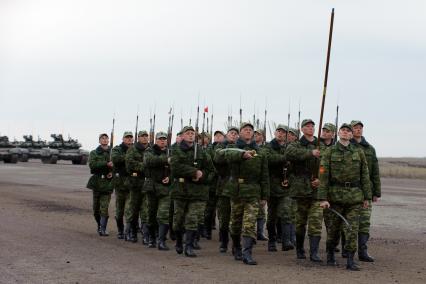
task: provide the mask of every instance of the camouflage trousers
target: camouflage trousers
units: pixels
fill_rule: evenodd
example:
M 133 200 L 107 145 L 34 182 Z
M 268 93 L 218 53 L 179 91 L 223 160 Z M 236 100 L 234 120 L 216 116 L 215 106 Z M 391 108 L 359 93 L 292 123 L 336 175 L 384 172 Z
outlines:
M 268 226 L 274 226 L 271 224 L 276 224 L 279 218 L 281 223 L 292 224 L 294 219 L 293 212 L 293 201 L 291 197 L 277 197 L 271 198 L 268 204 L 268 215 L 267 222 Z
M 197 230 L 199 224 L 202 224 L 204 218 L 204 214 L 205 206 L 206 202 L 197 200 L 175 199 L 174 202 L 173 225 L 173 230 L 176 231 L 193 230 Z
M 219 196 L 217 202 L 218 215 L 219 223 L 219 229 L 222 230 L 229 230 L 229 227 L 231 215 L 231 202 L 229 197 L 221 196 Z
M 111 198 L 111 193 L 102 193 L 94 191 L 93 192 L 93 214 L 95 217 L 109 217 L 109 215 L 108 211 Z
M 169 195 L 161 196 L 157 196 L 154 192 L 150 192 L 146 194 L 147 205 L 148 219 L 148 225 L 155 226 L 161 224 L 169 224 L 170 197 Z
M 372 203 L 370 200 L 368 208 L 365 208 L 361 207 L 360 212 L 359 229 L 359 233 L 362 234 L 369 234 L 370 232 L 371 219 L 372 209 Z
M 303 235 L 306 229 L 307 224 L 308 226 L 308 236 L 321 236 L 323 215 L 323 210 L 320 206 L 320 201 L 315 200 L 310 198 L 297 198 L 296 201 L 297 205 L 296 218 L 296 234 Z
M 117 220 L 122 220 L 124 216 L 125 212 L 125 208 L 129 206 L 128 204 L 130 200 L 130 194 L 129 190 L 115 189 L 115 216 Z
M 241 235 L 244 237 L 250 237 L 256 239 L 257 234 L 256 232 L 257 216 L 259 209 L 259 200 L 244 201 L 239 199 L 231 199 L 231 210 L 230 231 L 231 235 Z
M 139 217 L 140 217 L 142 223 L 147 223 L 148 221 L 146 195 L 147 194 L 143 193 L 139 190 L 132 189 L 133 190 L 130 190 L 129 198 L 129 202 L 125 204 L 127 205 L 128 204 L 125 209 L 125 218 L 127 223 L 130 223 L 138 221 Z
M 330 216 L 330 226 L 327 233 L 327 246 L 333 248 L 339 243 L 340 232 L 343 228 L 343 233 L 345 237 L 345 244 L 344 248 L 346 251 L 354 253 L 357 249 L 357 236 L 358 232 L 361 204 L 351 205 L 331 204 L 331 208 L 342 214 L 347 220 L 351 226 L 351 230 L 345 225 L 342 226 L 342 221 L 336 214 L 332 213 Z
M 259 202 L 259 208 L 257 216 L 257 219 L 265 219 L 266 217 L 266 209 L 265 207 L 267 206 L 261 206 Z
M 215 222 L 216 213 L 215 215 L 216 210 L 217 198 L 215 191 L 216 190 L 210 190 L 209 193 L 209 199 L 206 204 L 205 217 L 205 222 L 204 220 L 205 225 L 209 227 L 212 225 L 209 225 Z

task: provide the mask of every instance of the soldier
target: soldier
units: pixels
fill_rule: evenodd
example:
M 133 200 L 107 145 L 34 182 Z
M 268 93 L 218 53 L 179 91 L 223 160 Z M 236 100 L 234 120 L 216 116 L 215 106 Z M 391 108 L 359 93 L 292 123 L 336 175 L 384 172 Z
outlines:
M 230 168 L 230 177 L 227 184 L 224 188 L 224 195 L 231 198 L 231 221 L 230 226 L 233 245 L 234 256 L 236 260 L 241 260 L 241 256 L 244 263 L 250 265 L 256 265 L 257 263 L 252 257 L 252 249 L 256 239 L 256 218 L 259 208 L 259 203 L 264 205 L 269 197 L 269 189 L 268 166 L 267 157 L 263 151 L 260 152 L 258 147 L 253 139 L 254 131 L 254 126 L 250 123 L 242 123 L 240 130 L 240 137 L 236 144 L 237 149 L 224 149 L 216 151 L 216 157 L 223 157 L 227 162 Z M 241 253 L 241 246 L 240 242 L 241 234 L 243 237 L 243 247 Z
M 236 142 L 239 137 L 239 128 L 230 125 L 227 132 L 225 141 L 223 143 L 217 144 L 215 148 L 214 161 L 214 165 L 217 171 L 218 180 L 216 189 L 217 203 L 217 208 L 219 224 L 219 233 L 220 247 L 219 249 L 221 253 L 227 252 L 229 240 L 229 228 L 231 212 L 231 202 L 229 197 L 224 195 L 224 188 L 227 184 L 230 177 L 230 170 L 227 162 L 223 155 L 217 157 L 216 153 L 218 149 L 231 148 L 236 148 Z M 241 261 L 241 246 L 239 250 L 240 254 L 239 257 Z
M 182 234 L 185 229 L 185 255 L 188 257 L 196 257 L 194 250 L 194 242 L 199 225 L 204 217 L 205 203 L 208 198 L 208 186 L 206 185 L 210 174 L 214 171 L 212 162 L 210 157 L 200 146 L 195 144 L 195 132 L 193 126 L 186 126 L 183 130 L 183 140 L 172 155 L 171 164 L 172 175 L 174 179 L 172 186 L 171 196 L 174 201 L 174 207 L 173 224 L 176 237 L 176 252 L 180 255 L 183 251 L 183 239 Z M 197 147 L 196 152 L 193 147 Z
M 131 131 L 126 131 L 123 135 L 123 139 L 121 144 L 113 148 L 112 153 L 112 161 L 114 165 L 113 172 L 113 183 L 115 191 L 116 205 L 116 220 L 118 233 L 117 236 L 118 239 L 124 239 L 124 225 L 123 220 L 126 203 L 129 204 L 129 190 L 127 180 L 129 175 L 126 169 L 125 160 L 125 155 L 128 149 L 132 146 L 133 142 L 133 135 Z
M 126 241 L 137 242 L 137 237 L 139 218 L 139 213 L 145 211 L 142 193 L 142 190 L 145 178 L 145 169 L 143 161 L 144 152 L 149 146 L 149 140 L 147 131 L 138 131 L 138 141 L 126 152 L 125 160 L 126 168 L 130 176 L 129 175 L 128 181 L 130 190 L 129 205 L 125 210 L 126 224 L 126 230 L 125 239 Z M 143 230 L 143 243 L 148 244 L 148 237 L 147 220 L 142 220 L 144 227 Z M 142 213 L 140 217 L 144 217 Z
M 308 234 L 310 242 L 310 260 L 313 262 L 320 262 L 322 261 L 318 255 L 319 243 L 321 238 L 321 234 L 323 214 L 323 210 L 319 205 L 318 193 L 319 179 L 317 178 L 319 167 L 319 163 L 320 151 L 316 149 L 317 139 L 314 135 L 314 122 L 310 119 L 306 119 L 302 121 L 301 128 L 303 135 L 298 141 L 290 144 L 287 149 L 287 157 L 292 164 L 292 172 L 290 178 L 290 194 L 292 198 L 296 199 L 297 206 L 296 221 L 296 253 L 298 259 L 306 259 L 304 247 L 304 242 L 306 231 L 306 225 L 308 225 Z
M 297 204 L 295 199 L 291 198 L 291 208 L 290 213 L 291 211 L 290 217 L 291 221 L 290 240 L 294 247 L 296 246 L 296 228 L 295 226 L 296 222 Z M 299 131 L 298 130 L 294 128 L 290 128 L 288 132 L 288 138 L 287 136 L 288 141 L 288 145 L 298 140 L 298 135 Z M 291 164 L 288 160 L 288 162 L 290 165 L 290 169 L 289 173 L 291 173 L 292 167 L 291 168 Z M 291 187 L 291 185 L 289 182 L 289 186 Z
M 92 175 L 87 183 L 87 187 L 93 191 L 93 212 L 97 225 L 97 230 L 100 236 L 107 236 L 109 235 L 106 229 L 109 217 L 108 213 L 108 209 L 113 188 L 111 183 L 113 163 L 110 159 L 110 155 L 109 138 L 107 134 L 104 133 L 99 135 L 99 146 L 89 154 L 89 166 Z
M 163 132 L 158 132 L 155 137 L 156 139 L 154 145 L 146 150 L 144 156 L 144 160 L 146 179 L 144 185 L 143 191 L 146 192 L 147 199 L 149 232 L 149 247 L 155 247 L 155 238 L 156 232 L 155 228 L 158 226 L 158 250 L 169 250 L 166 244 L 166 237 L 169 227 L 170 190 L 171 181 L 170 178 L 170 171 L 167 150 L 167 133 Z
M 262 241 L 268 241 L 268 238 L 265 237 L 264 232 L 265 223 L 266 213 L 265 205 L 259 204 L 259 211 L 257 217 L 257 240 Z M 264 130 L 259 128 L 254 131 L 254 139 L 257 145 L 260 149 L 263 149 L 265 145 L 266 141 L 264 141 Z
M 366 158 L 362 150 L 351 144 L 352 129 L 351 125 L 344 123 L 339 129 L 339 142 L 326 150 L 321 159 L 320 174 L 320 185 L 318 191 L 318 197 L 323 200 L 320 204 L 322 208 L 332 208 L 346 218 L 349 223 L 350 227 L 344 226 L 343 231 L 346 240 L 344 249 L 348 252 L 347 264 L 346 269 L 358 271 L 359 269 L 353 258 L 357 247 L 357 236 L 361 206 L 368 208 L 369 203 L 371 196 L 369 176 Z M 337 264 L 335 259 L 334 250 L 337 244 L 342 222 L 338 215 L 333 214 L 331 218 L 331 225 L 328 231 L 326 247 L 327 253 L 327 264 L 331 266 L 336 266 Z
M 169 220 L 169 228 L 170 236 L 171 240 L 175 241 L 176 239 L 176 237 L 173 228 L 173 218 L 174 206 L 174 202 L 171 198 L 170 201 Z M 179 131 L 176 135 L 175 142 L 171 147 L 171 152 L 173 153 L 179 146 L 182 140 L 182 131 Z
M 355 120 L 351 122 L 353 129 L 353 138 L 351 143 L 363 150 L 367 160 L 372 196 L 372 200 L 369 200 L 368 207 L 361 210 L 358 239 L 358 256 L 360 261 L 369 262 L 374 262 L 374 258 L 369 255 L 367 249 L 367 244 L 370 234 L 370 226 L 372 207 L 371 201 L 374 202 L 379 202 L 381 195 L 381 185 L 378 160 L 376 154 L 375 148 L 367 142 L 363 135 L 363 122 Z
M 277 251 L 276 246 L 276 233 L 277 219 L 279 218 L 281 223 L 280 223 L 282 235 L 282 250 L 287 251 L 295 248 L 291 242 L 292 206 L 292 200 L 289 191 L 289 184 L 288 180 L 290 171 L 288 162 L 285 155 L 286 145 L 286 137 L 288 137 L 287 126 L 279 124 L 276 128 L 274 135 L 275 137 L 266 147 L 268 154 L 268 161 L 270 188 L 270 199 L 268 203 L 268 220 L 267 225 L 269 242 L 268 240 L 268 251 Z

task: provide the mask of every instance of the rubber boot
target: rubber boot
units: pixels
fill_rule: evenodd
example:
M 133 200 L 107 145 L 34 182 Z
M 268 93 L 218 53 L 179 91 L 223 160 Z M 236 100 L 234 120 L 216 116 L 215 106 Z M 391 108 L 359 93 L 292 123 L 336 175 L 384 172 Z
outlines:
M 100 236 L 101 232 L 100 217 L 100 215 L 94 215 L 95 220 L 97 224 L 97 232 Z
M 304 230 L 299 234 L 296 233 L 296 249 L 297 259 L 306 259 L 305 251 L 304 248 L 304 244 L 306 229 L 302 229 Z
M 183 235 L 181 231 L 175 231 L 176 240 L 175 249 L 178 254 L 182 254 L 183 252 Z
M 131 241 L 131 223 L 126 223 L 124 233 L 124 240 L 127 241 Z
M 231 236 L 233 244 L 232 251 L 233 256 L 236 261 L 241 261 L 242 259 L 242 251 L 240 239 L 240 235 L 233 235 Z
M 166 244 L 166 238 L 169 227 L 169 225 L 167 224 L 160 224 L 159 227 L 159 231 L 158 246 L 158 250 L 162 250 L 165 251 L 169 250 L 169 248 Z
M 195 257 L 198 256 L 194 253 L 193 246 L 197 231 L 191 230 L 186 230 L 185 235 L 185 246 L 184 250 L 185 256 L 190 257 Z
M 283 223 L 281 224 L 282 238 L 282 251 L 286 251 L 293 250 L 294 248 L 294 246 L 292 242 L 291 241 L 291 224 L 287 224 Z
M 368 262 L 374 262 L 374 258 L 369 255 L 367 249 L 367 243 L 369 239 L 369 234 L 364 234 L 360 233 L 358 236 L 358 253 L 359 261 Z
M 148 248 L 155 248 L 156 246 L 156 233 L 155 226 L 149 225 L 148 226 L 148 230 L 149 234 L 148 241 Z
M 123 219 L 121 218 L 117 218 L 116 216 L 117 232 L 118 230 L 117 237 L 119 239 L 124 239 L 124 226 Z
M 326 246 L 327 256 L 327 265 L 330 266 L 337 266 L 337 263 L 335 257 L 335 246 L 334 246 L 327 242 Z
M 228 248 L 229 236 L 228 230 L 220 230 L 219 232 L 221 241 L 219 250 L 220 250 L 221 253 L 226 253 Z
M 319 249 L 319 245 L 321 237 L 319 236 L 309 236 L 310 244 L 310 260 L 313 262 L 322 262 L 321 258 L 318 255 Z
M 268 222 L 267 226 L 268 236 L 268 251 L 271 252 L 275 252 L 277 251 L 276 244 L 276 224 L 272 222 Z
M 149 229 L 148 224 L 144 223 L 142 225 L 142 244 L 144 245 L 148 245 L 149 243 Z
M 360 271 L 360 269 L 356 263 L 355 264 L 354 257 L 354 253 L 352 252 L 348 252 L 348 255 L 346 269 L 354 271 Z
M 242 251 L 243 263 L 247 264 L 248 265 L 257 265 L 257 263 L 252 257 L 252 249 L 255 241 L 253 238 L 244 236 L 243 239 L 243 246 Z
M 262 241 L 266 241 L 269 239 L 264 236 L 264 231 L 265 219 L 261 218 L 257 219 L 257 240 Z
M 201 246 L 199 244 L 200 239 L 201 235 L 200 234 L 200 230 L 196 230 L 194 235 L 194 239 L 192 243 L 192 248 L 195 250 L 201 250 Z
M 108 221 L 108 217 L 105 216 L 101 216 L 100 221 L 100 228 L 101 226 L 100 236 L 109 236 L 108 232 L 106 230 Z
M 346 241 L 344 233 L 341 233 L 341 254 L 342 258 L 346 258 L 348 257 L 348 253 L 345 249 L 345 247 L 344 249 Z

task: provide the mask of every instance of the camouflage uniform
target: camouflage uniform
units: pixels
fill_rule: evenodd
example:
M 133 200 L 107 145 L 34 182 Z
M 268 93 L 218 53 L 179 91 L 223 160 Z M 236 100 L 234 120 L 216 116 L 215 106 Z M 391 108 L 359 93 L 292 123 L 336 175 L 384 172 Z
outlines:
M 352 229 L 351 230 L 346 226 L 343 227 L 343 232 L 346 240 L 344 249 L 349 252 L 348 264 L 349 266 L 349 259 L 352 258 L 357 248 L 357 236 L 359 221 L 360 211 L 363 201 L 371 199 L 371 194 L 367 163 L 364 153 L 351 144 L 344 146 L 340 142 L 326 150 L 321 159 L 320 178 L 320 186 L 318 190 L 319 199 L 328 199 L 332 208 L 343 215 L 348 221 Z M 339 233 L 341 229 L 342 221 L 337 215 L 333 214 L 331 218 L 331 225 L 328 231 L 327 238 L 327 263 L 335 265 L 334 250 L 338 242 Z
M 173 154 L 171 161 L 171 165 L 172 175 L 174 179 L 172 185 L 171 197 L 174 201 L 174 206 L 173 225 L 177 240 L 176 245 L 176 251 L 182 254 L 182 234 L 184 230 L 186 236 L 185 255 L 190 256 L 196 256 L 193 252 L 195 238 L 198 229 L 198 225 L 202 223 L 204 218 L 205 203 L 208 199 L 208 184 L 209 177 L 214 170 L 210 156 L 198 145 L 189 146 L 186 142 L 182 141 Z M 198 181 L 192 181 L 196 174 L 197 170 L 203 171 L 203 177 Z M 196 165 L 194 165 L 194 147 L 197 147 L 197 154 Z M 186 127 L 186 131 L 191 130 L 193 131 L 193 127 Z
M 230 177 L 225 185 L 223 194 L 231 199 L 231 216 L 230 229 L 233 242 L 233 250 L 236 260 L 241 260 L 241 255 L 245 263 L 253 264 L 257 263 L 251 259 L 252 248 L 256 238 L 256 224 L 260 200 L 267 200 L 269 197 L 269 188 L 268 165 L 267 157 L 265 151 L 260 151 L 254 141 L 247 145 L 243 140 L 238 140 L 236 144 L 238 149 L 234 150 L 227 148 L 230 150 L 225 149 L 216 151 L 217 159 L 225 159 L 229 165 L 230 173 Z M 243 157 L 244 152 L 254 150 L 258 153 L 251 159 L 245 160 Z M 240 240 L 242 234 L 244 242 L 244 249 L 241 254 L 241 247 Z M 245 127 L 252 124 L 243 124 L 241 129 Z
M 323 214 L 323 210 L 319 205 L 317 190 L 312 188 L 311 183 L 312 178 L 317 175 L 319 167 L 319 160 L 312 155 L 312 150 L 316 149 L 317 141 L 316 136 L 312 142 L 307 140 L 304 135 L 297 141 L 289 144 L 286 155 L 288 159 L 292 164 L 293 169 L 289 179 L 290 187 L 290 196 L 295 199 L 297 204 L 296 225 L 296 246 L 297 257 L 301 259 L 305 259 L 304 242 L 306 231 L 306 226 L 308 223 L 308 234 L 310 241 L 310 259 L 316 262 L 321 261 L 317 255 L 319 243 L 321 236 Z
M 111 182 L 111 179 L 107 178 L 107 174 L 111 174 L 111 169 L 106 165 L 109 161 L 110 152 L 109 148 L 104 150 L 100 145 L 94 150 L 89 153 L 89 166 L 92 175 L 87 183 L 87 187 L 93 191 L 93 213 L 98 226 L 98 233 L 101 235 L 107 235 L 106 230 L 108 219 L 109 218 L 108 209 L 113 189 Z
M 118 233 L 118 238 L 123 240 L 124 236 L 124 225 L 123 220 L 126 203 L 129 204 L 129 190 L 127 180 L 129 175 L 126 169 L 125 162 L 125 155 L 128 149 L 128 145 L 122 143 L 113 148 L 112 153 L 112 159 L 114 167 L 113 170 L 113 184 L 115 192 L 116 204 L 116 212 L 115 217 L 117 225 Z
M 144 153 L 147 147 L 138 142 L 127 151 L 125 158 L 125 162 L 127 170 L 129 174 L 128 182 L 130 190 L 130 199 L 128 205 L 125 210 L 126 224 L 126 232 L 129 228 L 129 233 L 126 239 L 133 242 L 137 242 L 137 233 L 139 220 L 139 212 L 146 210 L 144 205 L 145 205 L 142 194 L 142 189 L 144 184 L 145 176 L 145 166 L 143 162 Z
M 211 239 L 212 231 L 213 224 L 215 223 L 216 213 L 215 215 L 217 202 L 216 190 L 218 179 L 218 178 L 217 174 L 213 174 L 209 183 L 209 197 L 206 206 L 205 214 L 204 223 L 206 230 L 206 237 L 207 239 Z M 219 143 L 215 142 L 213 144 L 209 145 L 209 146 L 206 151 L 207 151 L 213 161 L 214 161 L 214 157 L 215 149 Z

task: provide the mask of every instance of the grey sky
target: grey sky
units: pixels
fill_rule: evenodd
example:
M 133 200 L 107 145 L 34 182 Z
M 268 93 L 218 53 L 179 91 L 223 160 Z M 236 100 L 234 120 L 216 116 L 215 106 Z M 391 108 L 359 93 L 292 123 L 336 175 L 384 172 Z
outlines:
M 215 128 L 223 128 L 230 105 L 236 118 L 241 94 L 245 120 L 252 118 L 254 104 L 262 119 L 266 96 L 268 103 L 268 116 L 274 123 L 286 122 L 289 100 L 291 104 L 292 124 L 296 121 L 298 102 L 301 101 L 302 115 L 318 121 L 324 74 L 330 12 L 335 7 L 335 25 L 326 106 L 325 122 L 334 121 L 336 102 L 340 104 L 340 122 L 358 119 L 365 121 L 365 136 L 375 146 L 379 156 L 426 156 L 424 145 L 426 57 L 426 1 L 242 1 L 204 0 L 180 1 L 59 1 L 12 1 L 2 0 L 0 4 L 0 133 L 21 139 L 23 134 L 29 133 L 50 140 L 50 133 L 61 132 L 75 136 L 88 150 L 96 145 L 98 132 L 110 132 L 112 115 L 116 111 L 117 135 L 128 129 L 133 131 L 138 104 L 141 112 L 141 128 L 148 128 L 149 111 L 156 105 L 158 121 L 157 130 L 166 129 L 168 107 L 175 103 L 175 125 L 180 127 L 180 112 L 186 122 L 191 111 L 194 119 L 198 91 L 201 105 L 205 103 L 214 108 Z M 402 146 L 409 139 L 409 146 Z

